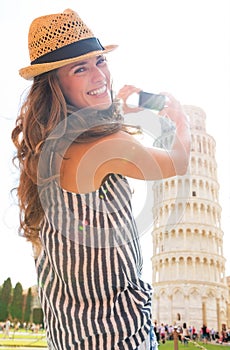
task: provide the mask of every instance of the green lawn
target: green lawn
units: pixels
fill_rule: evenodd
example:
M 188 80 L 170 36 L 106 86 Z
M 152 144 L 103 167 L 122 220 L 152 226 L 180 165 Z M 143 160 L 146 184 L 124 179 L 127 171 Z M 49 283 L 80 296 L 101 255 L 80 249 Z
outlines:
M 30 348 L 34 347 L 39 348 L 46 348 L 47 346 L 45 332 L 43 331 L 39 331 L 39 333 L 26 332 L 22 330 L 21 331 L 15 332 L 10 332 L 10 334 L 9 338 L 5 338 L 5 334 L 0 334 L 0 350 L 6 350 L 11 349 L 14 347 L 26 347 Z
M 14 348 L 21 347 L 33 348 L 39 348 L 44 350 L 47 349 L 47 345 L 44 331 L 39 331 L 39 334 L 24 331 L 20 331 L 15 333 L 13 332 L 10 333 L 10 339 L 4 339 L 4 335 L 0 332 L 0 350 L 9 350 Z M 194 343 L 190 342 L 187 346 L 178 342 L 178 350 L 195 350 L 199 349 L 200 350 L 230 350 L 230 344 L 226 345 L 212 344 Z M 174 350 L 174 341 L 166 341 L 166 343 L 159 346 L 159 350 Z
M 230 344 L 226 345 L 214 344 L 205 344 L 198 342 L 194 343 L 190 343 L 187 345 L 181 344 L 179 341 L 178 345 L 178 349 L 181 350 L 194 350 L 198 349 L 205 350 L 205 349 L 210 350 L 230 350 Z M 174 342 L 172 341 L 166 341 L 166 343 L 164 344 L 160 344 L 159 349 L 160 350 L 174 350 Z

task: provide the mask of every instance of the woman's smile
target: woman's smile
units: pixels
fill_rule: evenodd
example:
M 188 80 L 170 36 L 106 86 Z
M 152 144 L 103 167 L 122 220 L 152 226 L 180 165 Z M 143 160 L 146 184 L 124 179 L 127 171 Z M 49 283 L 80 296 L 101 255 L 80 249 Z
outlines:
M 100 88 L 93 90 L 92 90 L 86 93 L 89 95 L 94 96 L 98 95 L 96 96 L 104 94 L 106 92 L 107 88 L 106 84 Z

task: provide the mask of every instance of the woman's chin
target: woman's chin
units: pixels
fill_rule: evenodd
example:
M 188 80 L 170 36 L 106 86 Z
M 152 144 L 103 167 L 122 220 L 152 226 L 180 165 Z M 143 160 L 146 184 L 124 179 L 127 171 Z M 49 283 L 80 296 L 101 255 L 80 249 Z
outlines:
M 111 104 L 112 106 L 112 102 L 111 100 L 107 100 L 107 101 L 100 102 L 100 104 L 98 101 L 98 104 L 95 104 L 95 109 L 100 110 L 105 110 L 109 108 L 110 108 Z

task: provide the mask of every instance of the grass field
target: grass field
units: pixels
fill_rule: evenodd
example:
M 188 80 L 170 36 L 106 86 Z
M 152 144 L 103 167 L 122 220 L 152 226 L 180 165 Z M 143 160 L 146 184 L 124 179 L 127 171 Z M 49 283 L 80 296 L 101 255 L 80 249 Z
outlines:
M 24 349 L 23 350 L 27 348 L 31 350 L 39 349 L 43 350 L 47 349 L 47 345 L 46 341 L 45 332 L 41 330 L 38 334 L 22 331 L 17 332 L 10 332 L 10 338 L 6 339 L 3 334 L 0 333 L 0 350 Z M 223 345 L 211 343 L 207 344 L 200 343 L 190 343 L 187 345 L 182 344 L 178 341 L 178 350 L 195 350 L 199 349 L 200 350 L 230 350 L 230 343 Z M 159 350 L 174 350 L 174 341 L 166 341 L 166 343 L 159 346 Z
M 191 343 L 190 343 L 187 345 L 186 345 L 179 343 L 178 345 L 178 349 L 181 350 L 189 350 L 204 349 L 202 348 L 209 350 L 225 350 L 230 349 L 230 344 L 226 347 L 225 345 L 213 344 L 206 344 L 198 343 L 195 345 Z M 173 341 L 168 341 L 164 344 L 162 344 L 159 346 L 159 350 L 174 350 L 174 345 Z
M 20 349 L 22 347 L 31 348 L 41 348 L 46 349 L 47 347 L 45 332 L 43 331 L 39 331 L 39 333 L 37 333 L 27 332 L 22 330 L 20 331 L 14 332 L 10 332 L 10 334 L 8 338 L 6 338 L 4 334 L 0 334 L 0 350 L 6 350 L 14 348 L 16 348 Z

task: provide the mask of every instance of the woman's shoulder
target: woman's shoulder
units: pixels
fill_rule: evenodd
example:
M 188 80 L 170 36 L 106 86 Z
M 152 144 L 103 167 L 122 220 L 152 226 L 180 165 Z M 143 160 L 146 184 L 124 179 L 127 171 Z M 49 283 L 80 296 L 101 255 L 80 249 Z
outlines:
M 121 145 L 121 142 L 131 142 L 131 143 L 135 142 L 135 138 L 124 131 L 120 130 L 118 132 L 98 138 L 89 142 L 73 142 L 68 148 L 65 152 L 63 158 L 63 162 L 67 164 L 75 167 L 79 164 L 86 159 L 92 163 L 100 159 L 102 154 L 105 155 L 111 156 L 118 145 Z
M 122 130 L 117 131 L 117 132 L 94 139 L 96 140 L 92 140 L 89 142 L 72 142 L 70 146 L 68 148 L 66 152 L 67 157 L 71 155 L 71 157 L 74 157 L 77 161 L 86 152 L 91 149 L 98 145 L 99 145 L 103 144 L 108 146 L 110 141 L 113 140 L 128 140 L 132 142 L 136 142 L 134 136 Z
M 105 176 L 112 172 L 113 169 L 108 168 L 108 172 L 102 165 L 110 161 L 113 157 L 115 150 L 121 146 L 122 141 L 129 141 L 132 136 L 123 131 L 119 131 L 115 133 L 90 142 L 80 143 L 74 142 L 69 146 L 62 159 L 60 169 L 60 183 L 62 188 L 72 192 L 81 193 L 93 192 L 100 187 Z

